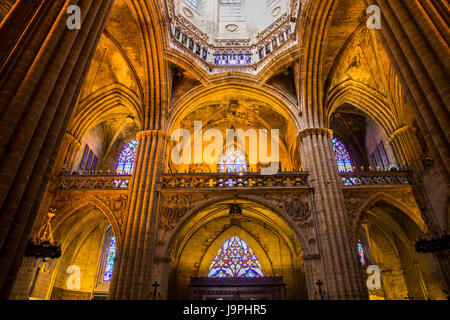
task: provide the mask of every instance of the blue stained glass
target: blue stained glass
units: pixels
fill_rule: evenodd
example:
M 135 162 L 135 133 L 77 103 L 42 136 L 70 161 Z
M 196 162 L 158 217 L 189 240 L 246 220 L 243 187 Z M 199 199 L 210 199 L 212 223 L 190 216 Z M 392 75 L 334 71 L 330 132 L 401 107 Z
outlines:
M 336 138 L 332 137 L 333 150 L 334 150 L 336 158 L 336 161 L 338 165 L 339 172 L 353 172 L 353 166 L 351 160 L 350 155 L 347 149 L 343 143 Z
M 138 142 L 137 140 L 133 140 L 130 142 L 125 146 L 120 154 L 118 164 L 117 162 L 116 173 L 119 175 L 128 175 L 132 174 L 134 166 Z
M 242 152 L 239 151 L 241 150 L 227 150 L 227 151 L 220 160 L 219 165 L 221 173 L 222 172 L 246 172 L 247 170 L 247 164 L 246 159 Z
M 360 240 L 358 242 L 358 250 L 360 257 L 360 261 L 362 265 L 365 265 L 366 264 L 364 252 L 363 246 Z
M 106 263 L 105 270 L 103 278 L 103 281 L 106 282 L 111 280 L 113 267 L 114 263 L 114 260 L 116 252 L 116 245 L 115 238 L 116 237 L 112 236 L 108 250 Z
M 264 277 L 260 263 L 258 259 L 246 242 L 234 235 L 231 239 L 226 241 L 212 261 L 209 271 L 208 277 L 214 278 L 237 277 L 248 277 L 246 278 Z

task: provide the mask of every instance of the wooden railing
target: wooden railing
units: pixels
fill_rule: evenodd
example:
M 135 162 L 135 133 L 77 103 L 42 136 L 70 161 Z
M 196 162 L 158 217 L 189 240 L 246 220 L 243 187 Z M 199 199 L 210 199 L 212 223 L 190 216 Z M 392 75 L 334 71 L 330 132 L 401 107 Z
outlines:
M 128 188 L 131 177 L 130 175 L 62 175 L 59 180 L 58 187 L 63 190 L 127 190 Z
M 367 186 L 390 186 L 409 185 L 413 184 L 409 177 L 409 172 L 381 171 L 375 171 L 373 172 L 361 172 L 345 173 L 341 173 L 341 177 L 343 182 L 346 187 Z

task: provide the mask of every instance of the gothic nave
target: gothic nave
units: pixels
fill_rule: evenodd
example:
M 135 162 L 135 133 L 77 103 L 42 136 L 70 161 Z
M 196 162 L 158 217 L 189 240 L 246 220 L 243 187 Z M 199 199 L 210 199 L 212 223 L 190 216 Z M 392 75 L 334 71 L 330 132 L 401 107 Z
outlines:
M 450 207 L 449 202 L 450 133 L 450 4 L 444 0 L 0 0 L 0 291 L 2 300 L 444 300 L 449 298 L 450 267 L 449 252 Z

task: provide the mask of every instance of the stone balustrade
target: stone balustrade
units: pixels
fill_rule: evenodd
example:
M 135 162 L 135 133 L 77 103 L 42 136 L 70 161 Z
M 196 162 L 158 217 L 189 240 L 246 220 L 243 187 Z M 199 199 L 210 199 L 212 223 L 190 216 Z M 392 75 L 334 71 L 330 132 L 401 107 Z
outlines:
M 385 171 L 376 171 L 372 172 L 355 172 L 341 173 L 341 177 L 345 187 L 378 186 L 398 186 L 411 185 L 412 183 L 408 172 L 403 172 L 395 171 L 397 172 Z
M 58 184 L 59 189 L 66 190 L 127 190 L 128 188 L 131 177 L 130 175 L 64 175 L 60 177 Z
M 309 187 L 307 172 L 283 172 L 273 175 L 262 175 L 258 172 L 248 172 L 244 173 L 167 173 L 163 174 L 160 186 L 160 189 L 166 190 L 185 189 L 222 189 L 243 188 L 247 189 L 270 188 L 302 188 Z M 130 175 L 61 175 L 58 185 L 59 189 L 66 190 L 127 190 L 131 177 Z M 410 178 L 408 172 L 381 172 L 362 172 L 342 173 L 340 174 L 345 187 L 390 186 L 404 186 L 413 184 Z

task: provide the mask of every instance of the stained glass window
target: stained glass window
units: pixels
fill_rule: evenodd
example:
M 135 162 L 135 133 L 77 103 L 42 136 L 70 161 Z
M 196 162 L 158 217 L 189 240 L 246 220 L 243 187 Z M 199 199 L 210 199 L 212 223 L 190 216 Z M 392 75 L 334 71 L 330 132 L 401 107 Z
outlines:
M 348 152 L 346 147 L 341 141 L 334 137 L 332 139 L 333 148 L 335 153 L 339 171 L 342 172 L 351 172 L 353 171 L 352 164 L 349 152 Z
M 234 149 L 236 150 L 227 150 L 226 152 L 220 160 L 219 164 L 220 170 L 220 172 L 246 172 L 247 170 L 247 164 L 246 159 L 244 155 L 239 149 Z
M 127 175 L 132 174 L 136 155 L 136 153 L 138 142 L 137 140 L 133 140 L 130 142 L 125 146 L 120 154 L 118 163 L 116 169 L 116 173 L 120 175 Z
M 360 257 L 360 261 L 362 265 L 365 265 L 366 262 L 365 259 L 364 249 L 362 244 L 360 240 L 358 242 L 358 252 Z
M 209 271 L 208 277 L 214 278 L 237 277 L 246 277 L 251 278 L 264 277 L 260 263 L 258 259 L 246 242 L 240 239 L 236 236 L 234 236 L 229 240 L 227 240 L 219 250 L 212 262 Z
M 112 273 L 116 251 L 116 245 L 115 238 L 116 237 L 112 236 L 109 246 L 108 250 L 107 257 L 104 274 L 103 279 L 104 282 L 110 281 L 112 276 Z

